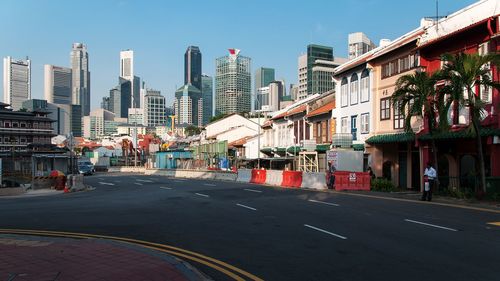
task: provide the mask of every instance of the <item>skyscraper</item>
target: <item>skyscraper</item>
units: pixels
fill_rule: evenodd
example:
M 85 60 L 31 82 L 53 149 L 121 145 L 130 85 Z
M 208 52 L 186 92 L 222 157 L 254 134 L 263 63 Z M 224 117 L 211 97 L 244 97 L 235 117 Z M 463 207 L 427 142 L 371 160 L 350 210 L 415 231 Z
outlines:
M 151 89 L 147 89 L 146 94 L 144 98 L 144 124 L 148 127 L 156 127 L 161 125 L 165 125 L 166 121 L 165 108 L 165 97 L 161 95 L 160 91 Z
M 44 96 L 46 100 L 50 103 L 72 105 L 72 89 L 73 91 L 72 82 L 72 69 L 70 68 L 51 65 L 44 65 Z
M 213 78 L 210 76 L 203 74 L 201 78 L 202 80 L 202 89 L 201 89 L 203 101 L 203 125 L 208 124 L 210 120 L 213 115 Z
M 357 33 L 350 33 L 348 36 L 348 45 L 349 59 L 352 59 L 357 57 L 375 48 L 376 48 L 376 46 L 364 33 L 360 32 L 355 32 Z
M 216 105 L 216 114 L 223 114 L 247 112 L 251 111 L 251 58 L 239 55 L 240 50 L 236 49 L 229 49 L 229 55 L 222 57 L 216 59 L 215 93 Z
M 255 110 L 261 110 L 262 101 L 258 99 L 259 95 L 257 93 L 259 88 L 266 87 L 273 81 L 275 80 L 275 70 L 272 68 L 270 68 L 261 67 L 256 70 L 255 75 L 255 83 L 254 87 L 255 93 Z
M 126 50 L 120 52 L 120 78 L 130 81 L 131 85 L 129 86 L 131 87 L 130 108 L 141 108 L 140 99 L 140 78 L 134 75 L 134 54 L 133 50 Z M 125 113 L 128 114 L 128 111 Z
M 81 43 L 73 43 L 72 48 L 70 55 L 72 74 L 72 104 L 81 105 L 82 109 L 82 113 L 84 116 L 88 116 L 90 112 L 90 82 L 89 59 L 86 45 Z
M 180 88 L 175 92 L 175 96 L 174 107 L 175 115 L 177 116 L 176 121 L 177 124 L 185 124 L 189 125 L 202 126 L 203 116 L 203 105 L 201 91 L 197 88 L 190 84 L 186 84 Z
M 22 102 L 26 100 L 31 99 L 31 61 L 27 58 L 24 60 L 15 60 L 9 56 L 3 59 L 4 72 L 3 79 L 4 98 L 4 102 L 11 105 L 12 109 L 17 110 L 22 109 Z
M 201 91 L 202 85 L 201 77 L 202 75 L 202 55 L 198 46 L 189 46 L 186 51 L 184 58 L 185 70 L 185 74 L 184 83 L 185 85 L 190 83 Z
M 320 93 L 320 94 L 334 89 L 334 84 L 331 77 L 333 70 L 345 60 L 341 58 L 334 59 L 333 54 L 333 48 L 331 47 L 311 44 L 307 46 L 307 53 L 299 57 L 298 62 L 298 99 L 303 99 L 312 94 Z

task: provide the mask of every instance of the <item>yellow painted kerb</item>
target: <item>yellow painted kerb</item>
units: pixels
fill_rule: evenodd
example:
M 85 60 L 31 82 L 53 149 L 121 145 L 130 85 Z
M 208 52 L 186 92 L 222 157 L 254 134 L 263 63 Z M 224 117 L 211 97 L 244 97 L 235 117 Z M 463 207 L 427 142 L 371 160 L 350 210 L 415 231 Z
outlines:
M 218 271 L 238 281 L 250 280 L 257 281 L 262 281 L 264 280 L 252 274 L 226 263 L 210 257 L 205 256 L 201 254 L 172 246 L 134 239 L 119 237 L 103 235 L 87 234 L 83 233 L 65 232 L 54 231 L 36 230 L 12 229 L 0 229 L 0 233 L 9 234 L 40 235 L 38 236 L 68 237 L 73 238 L 96 239 L 108 239 L 141 246 L 146 248 L 168 253 L 172 255 L 187 259 L 205 265 Z M 234 273 L 237 273 L 247 278 L 245 279 Z

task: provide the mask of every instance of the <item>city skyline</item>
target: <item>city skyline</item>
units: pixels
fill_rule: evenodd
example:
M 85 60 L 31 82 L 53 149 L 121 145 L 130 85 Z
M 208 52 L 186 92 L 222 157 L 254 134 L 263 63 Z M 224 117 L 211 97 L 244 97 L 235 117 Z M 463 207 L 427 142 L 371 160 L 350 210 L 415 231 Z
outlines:
M 304 53 L 305 47 L 310 43 L 333 46 L 334 56 L 347 57 L 347 37 L 349 33 L 362 31 L 378 45 L 380 38 L 394 39 L 405 31 L 417 27 L 422 17 L 435 15 L 435 1 L 427 0 L 415 6 L 410 16 L 405 12 L 407 4 L 394 1 L 379 1 L 339 3 L 320 2 L 325 7 L 318 11 L 316 5 L 286 7 L 288 12 L 276 16 L 276 24 L 270 28 L 268 35 L 246 35 L 248 30 L 262 26 L 252 15 L 259 5 L 241 2 L 240 7 L 248 10 L 238 22 L 227 26 L 222 18 L 207 22 L 202 17 L 178 28 L 158 28 L 165 26 L 174 26 L 186 4 L 176 3 L 149 5 L 140 5 L 148 14 L 147 20 L 141 17 L 132 20 L 132 31 L 139 36 L 155 40 L 138 40 L 117 35 L 119 20 L 113 20 L 121 14 L 138 9 L 140 2 L 128 1 L 111 1 L 104 3 L 90 1 L 87 6 L 75 12 L 79 15 L 93 13 L 92 22 L 65 26 L 60 26 L 61 20 L 70 20 L 76 14 L 66 13 L 74 3 L 62 1 L 43 3 L 36 1 L 4 1 L 0 5 L 5 10 L 22 10 L 30 16 L 23 22 L 12 14 L 6 14 L 0 21 L 4 25 L 16 24 L 17 30 L 5 30 L 3 37 L 5 43 L 0 46 L 0 56 L 5 57 L 23 58 L 29 56 L 32 61 L 32 98 L 43 98 L 43 64 L 67 66 L 68 50 L 74 42 L 80 42 L 86 44 L 92 61 L 89 69 L 92 74 L 91 90 L 92 94 L 91 110 L 98 108 L 101 100 L 115 84 L 119 66 L 117 62 L 120 50 L 131 49 L 135 51 L 136 71 L 147 84 L 164 92 L 168 106 L 172 104 L 175 90 L 183 84 L 183 55 L 187 46 L 196 45 L 204 50 L 203 63 L 203 73 L 215 76 L 215 59 L 225 54 L 228 48 L 238 48 L 253 60 L 253 71 L 260 66 L 276 68 L 276 79 L 284 79 L 287 84 L 297 83 L 297 57 Z M 440 1 L 440 14 L 446 15 L 475 1 Z M 225 3 L 200 3 L 201 9 L 197 13 L 204 14 L 227 8 Z M 365 19 L 361 22 L 351 22 L 348 27 L 344 18 L 355 12 Z M 308 16 L 300 24 L 288 19 L 312 13 L 314 17 Z M 56 26 L 61 27 L 60 32 L 56 34 L 47 33 Z M 284 5 L 281 1 L 269 4 L 275 8 Z M 336 13 L 334 18 L 328 11 L 342 10 L 346 13 Z M 158 17 L 168 9 L 170 17 Z M 275 9 L 268 9 L 263 17 L 270 14 Z M 273 34 L 279 31 L 283 35 L 278 37 Z M 262 40 L 270 47 L 263 47 Z M 114 9 L 121 13 L 109 13 Z M 100 28 L 105 22 L 107 28 Z M 62 17 L 50 17 L 57 14 Z

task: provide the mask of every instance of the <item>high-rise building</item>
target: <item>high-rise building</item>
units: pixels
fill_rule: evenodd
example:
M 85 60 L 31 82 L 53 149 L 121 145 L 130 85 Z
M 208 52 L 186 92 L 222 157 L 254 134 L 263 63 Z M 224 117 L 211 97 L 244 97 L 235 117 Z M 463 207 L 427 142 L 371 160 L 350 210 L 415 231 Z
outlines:
M 83 135 L 85 138 L 96 139 L 103 136 L 107 136 L 113 134 L 117 132 L 117 123 L 119 123 L 115 121 L 115 114 L 109 111 L 102 109 L 95 109 L 87 116 L 83 117 Z
M 353 59 L 377 47 L 376 46 L 363 32 L 357 32 L 355 33 L 350 33 L 348 36 L 348 47 L 349 59 Z
M 213 115 L 213 78 L 210 76 L 203 74 L 201 80 L 202 78 L 202 88 L 201 88 L 203 103 L 203 125 L 208 124 L 210 120 Z
M 120 78 L 130 81 L 131 85 L 130 100 L 131 102 L 129 108 L 141 108 L 140 99 L 140 78 L 134 75 L 134 52 L 131 50 L 120 51 Z M 129 112 L 127 111 L 124 113 L 126 114 Z
M 65 104 L 69 105 L 72 104 L 72 89 L 73 91 L 72 82 L 73 79 L 72 74 L 72 69 L 70 68 L 51 65 L 44 65 L 44 96 L 46 100 L 50 103 L 61 104 Z
M 4 103 L 9 104 L 13 110 L 17 110 L 21 109 L 23 101 L 31 99 L 31 61 L 27 58 L 24 60 L 15 60 L 9 56 L 3 59 L 3 75 Z
M 255 98 L 254 109 L 256 110 L 260 110 L 262 102 L 258 99 L 259 95 L 257 95 L 257 90 L 263 87 L 267 87 L 271 82 L 275 80 L 275 70 L 272 68 L 261 67 L 256 70 L 255 75 L 255 81 L 254 88 L 256 92 L 255 93 Z
M 344 61 L 343 59 L 334 59 L 333 54 L 333 48 L 331 47 L 311 44 L 307 46 L 307 53 L 298 57 L 298 94 L 297 99 L 303 99 L 312 94 L 320 93 L 320 94 L 334 89 L 333 80 L 331 76 L 333 69 Z
M 202 85 L 202 55 L 198 46 L 189 46 L 186 51 L 184 58 L 185 70 L 185 74 L 184 83 L 185 85 L 190 83 L 201 91 Z
M 166 104 L 165 103 L 165 97 L 161 95 L 160 91 L 151 89 L 147 89 L 146 94 L 144 98 L 144 125 L 148 127 L 154 127 L 162 125 L 165 125 L 166 121 L 165 108 Z
M 72 104 L 78 105 L 82 105 L 82 114 L 85 116 L 89 115 L 90 111 L 90 94 L 90 79 L 89 62 L 89 58 L 86 45 L 81 43 L 73 43 L 72 48 L 70 55 L 72 74 Z
M 175 121 L 178 124 L 183 124 L 190 125 L 201 126 L 203 121 L 203 104 L 201 91 L 195 87 L 191 84 L 186 84 L 177 90 L 175 93 L 174 110 L 177 117 Z
M 269 110 L 273 112 L 276 111 L 280 110 L 280 104 L 282 100 L 286 93 L 285 84 L 286 83 L 282 80 L 278 80 L 276 81 L 272 81 L 269 85 L 269 102 L 268 107 L 269 105 Z
M 294 84 L 290 84 L 289 89 L 290 89 L 289 91 L 290 99 L 293 100 L 297 100 L 298 96 L 299 89 L 298 85 Z
M 103 97 L 102 99 L 100 108 L 110 111 L 112 111 L 111 108 L 111 101 L 110 97 Z
M 31 99 L 23 102 L 22 107 L 30 111 L 42 110 L 48 112 L 47 116 L 54 121 L 52 126 L 54 134 L 59 135 L 67 135 L 71 133 L 76 137 L 82 137 L 82 114 L 80 105 L 62 104 L 49 103 L 45 100 L 35 99 Z
M 251 111 L 251 58 L 239 55 L 240 50 L 236 49 L 229 49 L 229 55 L 222 57 L 216 59 L 215 93 L 216 109 L 215 107 L 216 114 L 223 114 L 247 112 Z

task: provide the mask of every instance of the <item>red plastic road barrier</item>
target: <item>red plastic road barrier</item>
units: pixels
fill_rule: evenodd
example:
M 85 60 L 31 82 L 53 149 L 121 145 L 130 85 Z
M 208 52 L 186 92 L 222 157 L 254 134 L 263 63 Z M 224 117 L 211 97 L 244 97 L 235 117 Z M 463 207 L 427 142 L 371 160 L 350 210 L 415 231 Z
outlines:
M 251 173 L 251 177 L 250 182 L 253 183 L 260 184 L 264 184 L 266 181 L 266 170 L 254 169 L 252 169 Z
M 302 183 L 302 171 L 283 171 L 283 179 L 281 185 L 281 186 L 285 187 L 289 187 L 300 188 Z
M 369 172 L 355 172 L 341 171 L 337 171 L 333 174 L 335 174 L 335 190 L 339 191 L 344 190 L 365 190 L 370 191 L 370 182 L 371 178 Z

